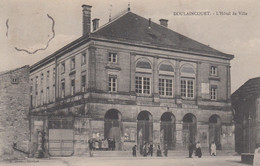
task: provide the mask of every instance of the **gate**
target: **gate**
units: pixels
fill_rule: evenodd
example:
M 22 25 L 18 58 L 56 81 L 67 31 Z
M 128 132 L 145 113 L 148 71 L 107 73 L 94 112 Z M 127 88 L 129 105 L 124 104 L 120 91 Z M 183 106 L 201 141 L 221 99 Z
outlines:
M 209 143 L 213 143 L 211 142 L 214 141 L 216 145 L 217 150 L 221 150 L 221 142 L 220 138 L 221 132 L 221 125 L 212 123 L 210 123 L 209 126 Z
M 137 123 L 137 130 L 138 136 L 137 134 L 138 145 L 144 145 L 142 144 L 147 143 L 152 142 L 153 138 L 152 139 L 153 122 L 149 121 L 139 120 Z
M 74 138 L 73 129 L 73 118 L 71 117 L 69 118 L 53 118 L 49 119 L 49 154 L 52 156 L 69 156 L 73 155 L 74 151 L 74 146 L 73 142 Z
M 183 143 L 184 147 L 188 147 L 189 143 L 192 142 L 190 143 L 195 144 L 196 140 L 196 123 L 184 122 L 183 123 Z

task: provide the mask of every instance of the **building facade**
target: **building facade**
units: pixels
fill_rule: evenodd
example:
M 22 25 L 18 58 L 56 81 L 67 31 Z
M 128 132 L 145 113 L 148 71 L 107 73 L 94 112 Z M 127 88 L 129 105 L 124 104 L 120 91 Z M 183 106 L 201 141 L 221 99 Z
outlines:
M 83 36 L 57 51 L 51 55 L 31 66 L 30 77 L 32 90 L 31 97 L 31 129 L 32 143 L 37 141 L 37 130 L 44 130 L 48 139 L 46 146 L 51 156 L 64 156 L 86 152 L 88 148 L 87 141 L 91 138 L 96 140 L 107 139 L 115 141 L 116 150 L 129 150 L 135 144 L 139 145 L 149 142 L 166 146 L 170 149 L 186 149 L 189 142 L 200 141 L 203 147 L 207 148 L 211 142 L 215 141 L 219 149 L 232 149 L 234 144 L 231 103 L 230 96 L 230 62 L 233 58 L 233 55 L 223 53 L 186 37 L 171 30 L 167 26 L 167 20 L 161 19 L 159 24 L 128 11 L 101 27 L 98 27 L 99 19 L 93 19 L 93 31 L 90 30 L 91 18 L 91 6 L 83 5 Z
M 1 111 L 0 120 L 0 159 L 11 159 L 19 157 L 26 156 L 26 153 L 20 152 L 28 152 L 29 140 L 29 119 L 28 119 L 30 103 L 29 87 L 29 72 L 30 70 L 28 65 L 23 67 L 12 70 L 3 72 L 0 73 L 0 113 Z M 13 146 L 17 149 L 22 151 L 14 150 Z
M 234 109 L 235 131 L 235 148 L 236 152 L 241 153 L 254 153 L 255 149 L 256 148 L 260 146 L 260 77 L 256 77 L 258 78 L 253 78 L 249 80 L 238 89 L 232 94 L 232 105 Z

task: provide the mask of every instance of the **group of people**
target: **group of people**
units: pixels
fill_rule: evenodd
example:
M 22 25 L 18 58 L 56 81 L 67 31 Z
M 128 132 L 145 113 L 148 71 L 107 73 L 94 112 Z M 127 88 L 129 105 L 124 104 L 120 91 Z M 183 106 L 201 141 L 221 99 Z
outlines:
M 139 148 L 140 154 L 140 155 L 145 157 L 150 155 L 152 158 L 154 150 L 154 145 L 151 141 L 151 143 L 147 143 L 141 144 Z M 160 145 L 158 145 L 156 151 L 156 156 L 158 157 L 162 157 L 162 151 Z M 137 145 L 134 145 L 132 149 L 132 153 L 135 158 L 137 154 Z M 164 150 L 164 154 L 167 158 L 168 152 L 168 150 L 166 144 Z
M 202 157 L 202 153 L 200 141 L 198 141 L 194 147 L 194 145 L 191 141 L 188 147 L 189 153 L 189 158 L 192 158 L 193 151 L 195 150 L 195 156 L 198 156 L 200 158 Z M 212 157 L 212 155 L 216 156 L 216 145 L 214 141 L 212 141 L 212 143 L 210 145 L 210 154 Z
M 115 140 L 105 139 L 89 139 L 88 142 L 90 151 L 91 150 L 115 150 L 116 145 L 115 144 Z

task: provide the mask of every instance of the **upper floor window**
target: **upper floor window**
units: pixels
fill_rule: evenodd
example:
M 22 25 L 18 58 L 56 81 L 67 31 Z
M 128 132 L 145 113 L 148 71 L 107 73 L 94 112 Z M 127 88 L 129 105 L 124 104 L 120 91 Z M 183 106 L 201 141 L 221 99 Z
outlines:
M 117 90 L 117 75 L 109 75 L 108 86 L 108 91 L 111 92 L 116 92 Z
M 210 89 L 210 99 L 213 100 L 217 100 L 217 87 L 216 86 L 212 86 Z
M 109 63 L 117 63 L 117 53 L 109 53 L 109 55 L 108 59 Z
M 82 65 L 86 64 L 86 53 L 82 53 L 82 59 L 81 57 L 82 62 Z
M 36 76 L 35 81 L 35 93 L 37 96 L 38 92 L 38 82 L 39 84 L 38 80 L 38 76 Z
M 148 59 L 144 58 L 139 59 L 136 63 L 136 72 L 147 73 L 152 73 L 152 69 L 151 64 Z
M 140 76 L 136 76 L 135 79 L 135 90 L 137 94 L 142 94 L 149 95 L 151 92 L 151 82 L 149 77 Z
M 173 96 L 173 80 L 171 79 L 166 79 L 160 78 L 159 81 L 159 94 L 162 96 Z
M 44 75 L 42 72 L 41 77 L 41 85 L 43 85 Z
M 71 70 L 75 69 L 75 58 L 72 58 L 71 61 Z
M 72 79 L 71 82 L 71 95 L 74 95 L 75 93 L 75 79 Z
M 62 80 L 61 83 L 61 97 L 64 98 L 65 96 L 65 80 Z
M 48 84 L 49 83 L 50 71 L 47 71 L 46 78 L 46 83 Z
M 217 71 L 217 67 L 215 66 L 211 66 L 210 71 L 210 75 L 215 76 L 217 76 L 218 72 Z
M 86 91 L 86 75 L 82 75 L 81 78 L 81 91 L 84 92 Z
M 53 84 L 55 84 L 56 71 L 56 68 L 54 66 L 53 71 Z
M 194 81 L 193 79 L 183 78 L 181 80 L 181 97 L 185 98 L 189 98 L 190 99 L 194 98 Z
M 65 71 L 65 62 L 61 63 L 61 73 L 64 73 Z

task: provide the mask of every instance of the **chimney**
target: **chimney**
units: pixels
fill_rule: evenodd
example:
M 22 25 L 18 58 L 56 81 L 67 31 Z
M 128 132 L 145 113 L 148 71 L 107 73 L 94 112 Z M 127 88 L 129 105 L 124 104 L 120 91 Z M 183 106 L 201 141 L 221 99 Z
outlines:
M 99 28 L 99 20 L 100 19 L 96 18 L 92 20 L 93 24 L 93 31 L 94 31 Z
M 86 35 L 90 33 L 91 31 L 91 10 L 92 6 L 86 5 L 82 5 L 83 11 L 82 9 L 83 17 L 83 35 Z
M 148 25 L 149 30 L 151 27 L 151 18 L 149 18 Z
M 160 25 L 165 26 L 163 27 L 168 27 L 168 20 L 166 19 L 160 19 L 159 22 L 160 20 Z

